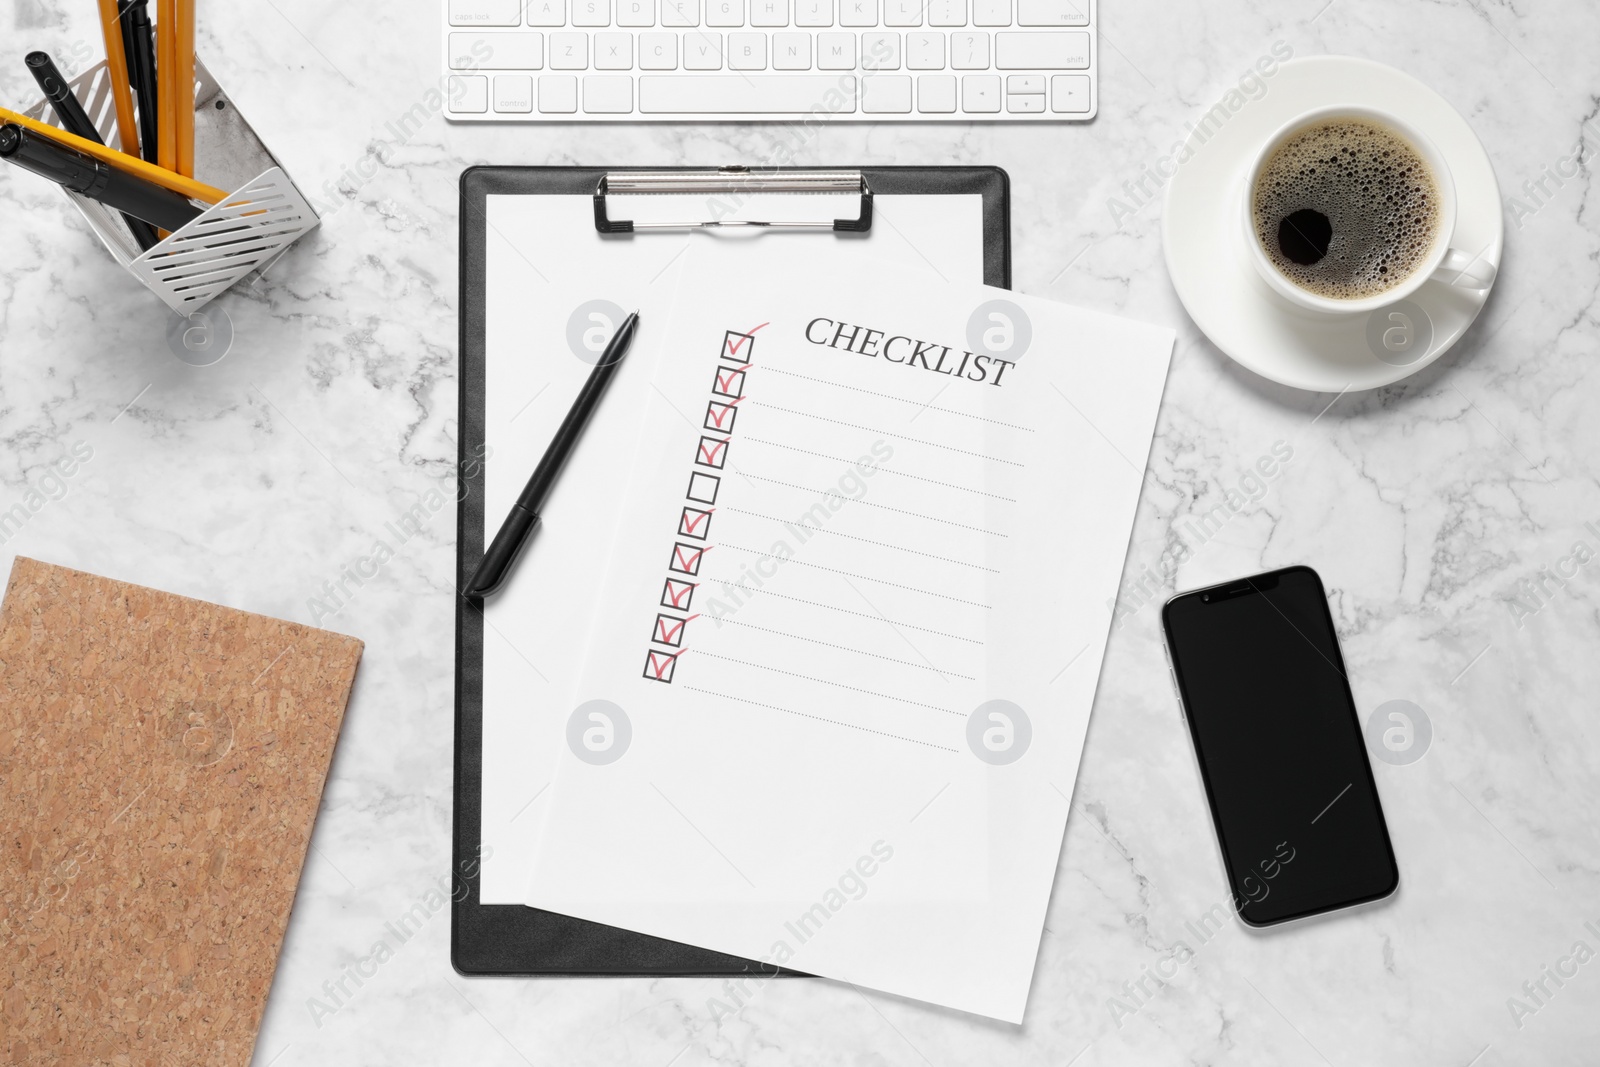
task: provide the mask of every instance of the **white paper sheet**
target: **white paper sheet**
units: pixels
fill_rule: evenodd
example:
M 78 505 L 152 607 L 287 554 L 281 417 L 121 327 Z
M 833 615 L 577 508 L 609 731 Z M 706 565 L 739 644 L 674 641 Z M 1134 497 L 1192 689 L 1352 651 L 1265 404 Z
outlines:
M 487 603 L 484 660 L 481 900 L 486 904 L 522 902 L 546 788 L 555 769 L 588 632 L 596 575 L 603 574 L 649 386 L 650 352 L 665 330 L 680 267 L 691 244 L 700 255 L 695 283 L 705 285 L 783 263 L 824 276 L 844 263 L 876 264 L 931 281 L 982 281 L 981 200 L 980 196 L 877 196 L 878 223 L 867 237 L 819 233 L 653 233 L 602 239 L 595 231 L 589 198 L 580 196 L 490 196 L 487 205 L 486 380 L 486 538 L 492 538 L 591 368 L 617 311 L 642 310 L 642 332 L 544 510 L 543 521 L 509 585 Z M 854 197 L 754 196 L 731 217 L 793 217 L 798 209 L 821 219 L 855 213 Z M 680 197 L 640 197 L 626 201 L 626 218 L 681 218 L 705 207 Z M 587 363 L 572 352 L 571 335 L 589 355 Z
M 692 261 L 656 362 L 654 386 L 577 696 L 585 703 L 546 806 L 528 904 L 1015 1022 L 1023 1013 L 1107 633 L 1171 350 L 1172 332 L 979 286 L 945 286 L 899 272 L 811 274 L 786 269 L 690 288 Z M 1009 344 L 1008 360 L 971 355 Z

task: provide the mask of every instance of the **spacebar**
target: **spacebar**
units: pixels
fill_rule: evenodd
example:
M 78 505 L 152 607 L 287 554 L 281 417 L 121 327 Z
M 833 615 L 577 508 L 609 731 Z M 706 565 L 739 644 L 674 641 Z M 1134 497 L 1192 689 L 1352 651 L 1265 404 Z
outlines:
M 856 109 L 856 79 L 853 75 L 813 76 L 764 75 L 747 78 L 739 76 L 641 76 L 638 80 L 639 112 L 647 113 L 690 114 L 705 113 L 806 113 L 818 109 L 825 113 L 853 113 Z

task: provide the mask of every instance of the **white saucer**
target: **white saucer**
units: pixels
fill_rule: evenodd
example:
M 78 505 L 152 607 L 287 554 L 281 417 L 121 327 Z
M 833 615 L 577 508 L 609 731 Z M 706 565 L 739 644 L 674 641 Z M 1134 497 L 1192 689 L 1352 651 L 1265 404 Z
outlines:
M 1258 100 L 1233 91 L 1225 100 L 1245 101 L 1222 122 L 1206 122 L 1209 135 L 1203 142 L 1197 129 L 1185 145 L 1192 155 L 1179 164 L 1167 190 L 1162 236 L 1171 280 L 1189 315 L 1213 343 L 1241 365 L 1271 380 L 1297 388 L 1329 392 L 1370 389 L 1398 381 L 1434 361 L 1455 343 L 1475 319 L 1489 295 L 1437 282 L 1426 282 L 1408 301 L 1429 320 L 1415 324 L 1420 338 L 1432 334 L 1426 349 L 1379 356 L 1369 337 L 1382 337 L 1390 309 L 1343 317 L 1325 317 L 1296 308 L 1270 290 L 1245 254 L 1239 219 L 1245 167 L 1264 141 L 1277 129 L 1307 109 L 1340 104 L 1379 107 L 1416 126 L 1448 159 L 1460 204 L 1454 245 L 1498 267 L 1503 251 L 1503 223 L 1499 190 L 1487 153 L 1465 120 L 1436 92 L 1399 70 L 1362 59 L 1322 55 L 1281 64 Z

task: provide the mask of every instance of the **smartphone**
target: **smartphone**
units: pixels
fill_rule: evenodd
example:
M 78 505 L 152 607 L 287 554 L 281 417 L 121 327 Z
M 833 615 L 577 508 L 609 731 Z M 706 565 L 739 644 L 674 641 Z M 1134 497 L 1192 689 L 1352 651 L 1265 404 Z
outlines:
M 1383 899 L 1399 889 L 1398 870 L 1322 581 L 1311 567 L 1297 566 L 1175 595 L 1163 608 L 1163 625 L 1174 686 L 1192 739 L 1237 913 L 1249 926 L 1266 927 Z

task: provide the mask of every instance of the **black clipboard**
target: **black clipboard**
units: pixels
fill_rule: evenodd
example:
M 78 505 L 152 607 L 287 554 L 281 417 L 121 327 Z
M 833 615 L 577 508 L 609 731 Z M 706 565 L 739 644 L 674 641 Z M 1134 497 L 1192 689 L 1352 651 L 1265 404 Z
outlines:
M 597 228 L 615 240 L 653 240 L 614 216 L 607 197 L 622 191 L 700 192 L 691 182 L 725 181 L 751 192 L 861 191 L 860 217 L 836 221 L 829 227 L 843 234 L 871 228 L 873 195 L 976 194 L 982 198 L 983 282 L 1001 288 L 1010 288 L 1009 177 L 997 167 L 922 167 L 746 169 L 531 167 L 473 167 L 462 175 L 460 223 L 460 376 L 456 587 L 463 587 L 480 560 L 485 539 L 484 469 L 470 460 L 485 439 L 485 364 L 487 196 L 567 194 L 592 200 Z M 472 601 L 456 598 L 454 779 L 451 959 L 459 974 L 478 976 L 707 976 L 792 973 L 742 958 L 519 905 L 480 905 L 478 858 L 481 829 L 484 617 Z M 677 228 L 731 224 L 688 220 Z M 776 220 L 741 225 L 798 225 Z

